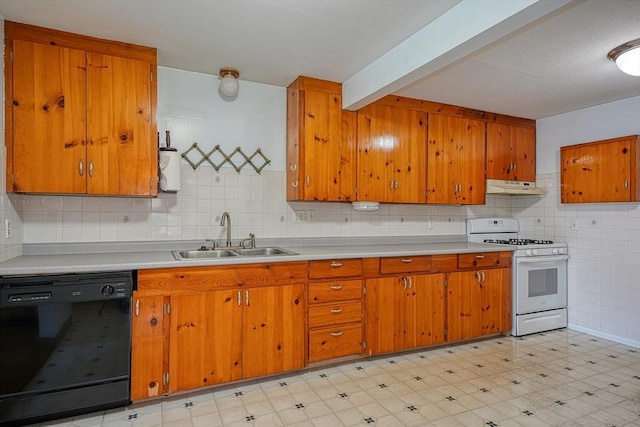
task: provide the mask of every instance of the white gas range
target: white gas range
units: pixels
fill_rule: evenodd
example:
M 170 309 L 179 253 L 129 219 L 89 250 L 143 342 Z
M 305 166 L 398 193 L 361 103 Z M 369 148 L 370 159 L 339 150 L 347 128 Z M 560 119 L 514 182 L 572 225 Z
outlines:
M 516 246 L 512 261 L 513 279 L 512 297 L 513 301 L 512 314 L 512 335 L 518 336 L 560 328 L 567 326 L 567 269 L 568 251 L 566 243 L 548 240 L 526 239 L 518 237 L 519 225 L 516 218 L 474 218 L 467 220 L 467 236 L 469 242 L 498 244 Z

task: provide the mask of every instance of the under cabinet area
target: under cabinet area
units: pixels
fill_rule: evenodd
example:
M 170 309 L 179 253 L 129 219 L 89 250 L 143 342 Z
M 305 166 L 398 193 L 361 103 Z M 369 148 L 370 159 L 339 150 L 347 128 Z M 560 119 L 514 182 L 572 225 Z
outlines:
M 139 400 L 204 387 L 300 369 L 312 363 L 325 363 L 337 358 L 379 355 L 508 332 L 511 328 L 511 252 L 480 252 L 474 253 L 353 258 L 214 266 L 146 269 L 138 271 L 138 287 L 133 296 L 131 400 Z
M 233 267 L 157 269 L 140 271 L 138 277 L 138 290 L 134 294 L 132 365 L 132 400 L 233 381 L 298 369 L 305 365 L 305 328 L 306 302 L 305 298 L 306 262 L 293 263 L 241 265 Z
M 561 203 L 640 202 L 640 136 L 636 135 L 622 137 L 569 146 L 561 147 Z
M 147 196 L 157 196 L 157 144 L 155 115 L 157 91 L 156 62 L 156 49 L 72 34 L 13 22 L 5 22 L 5 39 L 7 51 L 5 62 L 6 98 L 12 101 L 6 107 L 7 192 L 36 193 Z

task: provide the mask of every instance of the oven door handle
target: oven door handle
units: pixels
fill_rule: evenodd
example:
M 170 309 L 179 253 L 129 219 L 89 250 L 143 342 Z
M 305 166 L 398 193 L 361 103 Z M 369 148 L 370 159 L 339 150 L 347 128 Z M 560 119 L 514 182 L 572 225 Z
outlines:
M 553 256 L 543 256 L 532 258 L 517 258 L 516 261 L 519 264 L 529 264 L 550 263 L 569 260 L 570 256 L 568 255 L 555 255 Z

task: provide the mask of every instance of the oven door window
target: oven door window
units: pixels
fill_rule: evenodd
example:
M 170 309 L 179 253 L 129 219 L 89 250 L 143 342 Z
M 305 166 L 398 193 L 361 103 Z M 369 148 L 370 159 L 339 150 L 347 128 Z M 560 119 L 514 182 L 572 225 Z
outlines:
M 567 305 L 567 264 L 566 260 L 542 262 L 539 260 L 530 261 L 518 259 L 516 267 L 515 286 L 514 285 L 516 300 L 516 314 L 524 314 L 560 308 L 565 308 Z
M 129 370 L 130 312 L 130 299 L 114 299 L 113 300 L 66 303 L 37 303 L 13 307 L 2 307 L 0 329 L 2 374 L 0 378 L 0 396 L 64 389 L 70 386 L 87 385 L 128 375 Z

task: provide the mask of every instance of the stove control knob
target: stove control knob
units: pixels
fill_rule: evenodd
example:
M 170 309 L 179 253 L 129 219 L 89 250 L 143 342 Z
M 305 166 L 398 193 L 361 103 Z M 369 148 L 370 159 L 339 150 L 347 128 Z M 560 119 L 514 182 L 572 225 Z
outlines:
M 106 285 L 102 287 L 101 292 L 104 297 L 109 297 L 113 295 L 115 291 L 114 287 L 110 285 Z
M 559 254 L 564 254 L 566 253 L 566 249 L 564 248 L 559 248 L 558 251 Z
M 525 254 L 526 256 L 530 256 L 532 255 L 532 251 L 530 250 L 525 250 Z
M 557 254 L 561 253 L 559 249 L 555 248 L 552 249 L 552 254 Z
M 532 249 L 532 255 L 534 255 L 534 256 L 538 254 L 538 251 L 534 249 L 533 251 Z

